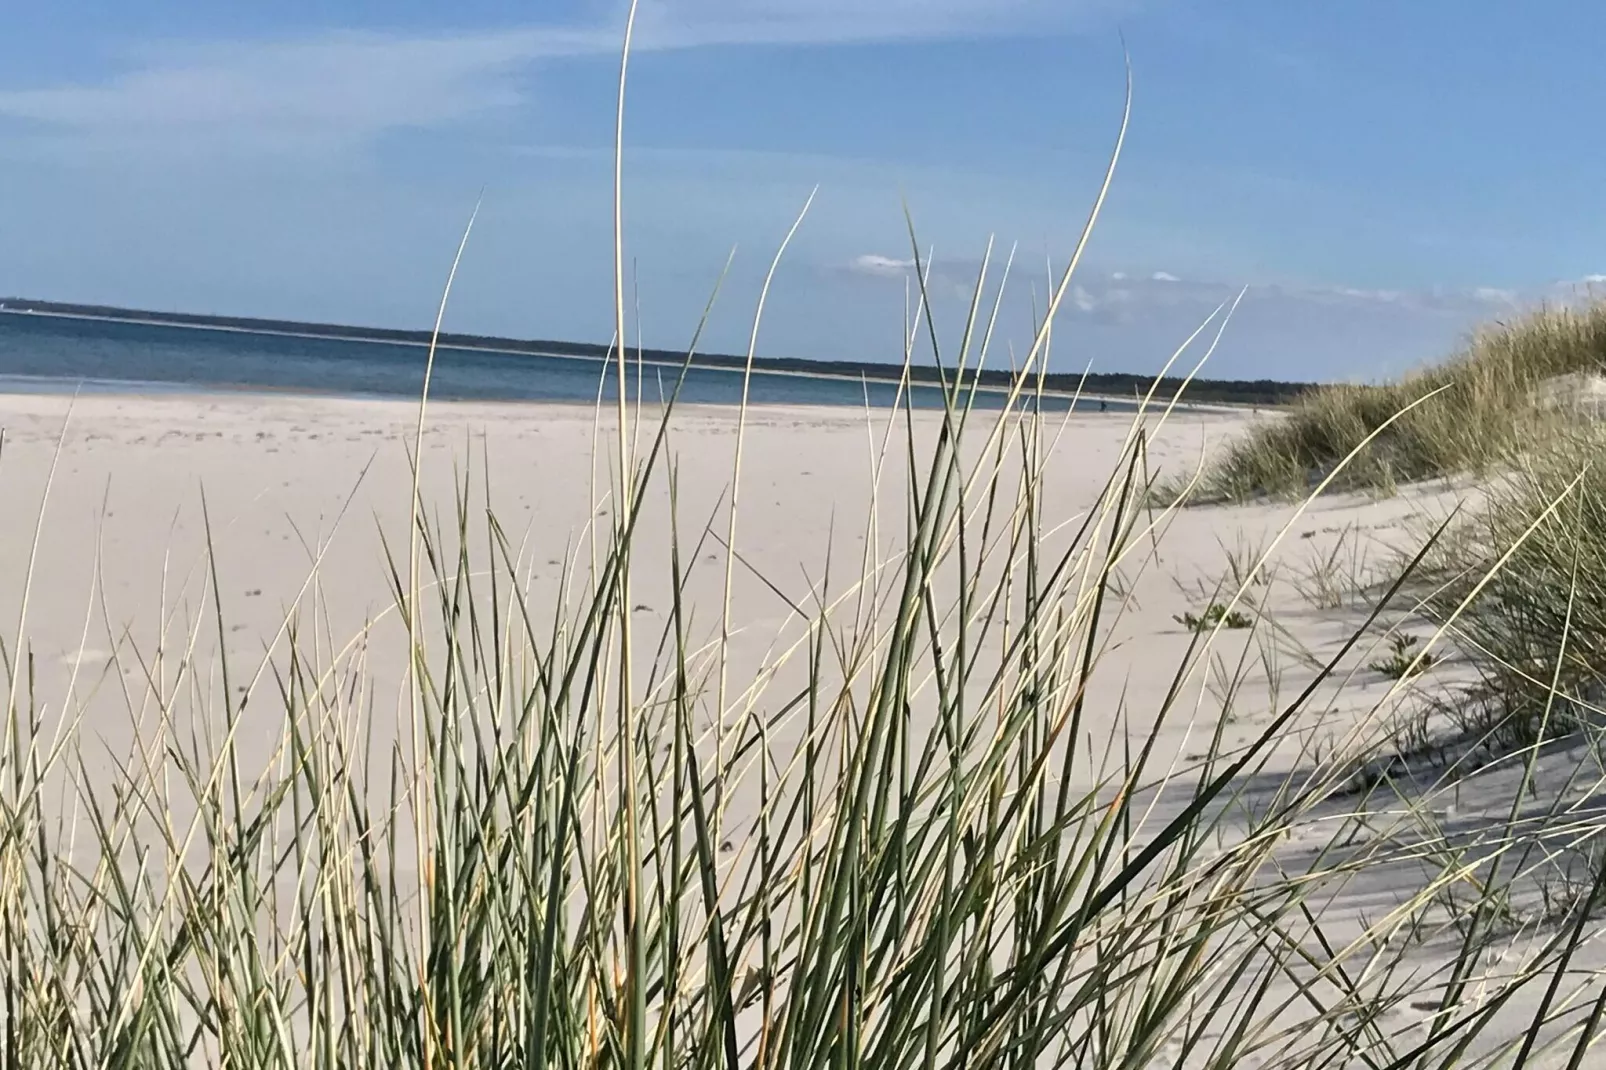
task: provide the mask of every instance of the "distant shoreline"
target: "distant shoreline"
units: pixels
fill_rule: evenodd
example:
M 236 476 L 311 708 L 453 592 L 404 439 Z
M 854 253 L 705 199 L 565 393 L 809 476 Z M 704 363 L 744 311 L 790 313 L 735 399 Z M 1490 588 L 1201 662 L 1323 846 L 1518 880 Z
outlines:
M 0 314 L 213 331 L 251 335 L 428 347 L 432 332 L 245 317 L 199 315 L 8 297 L 0 299 Z M 1235 410 L 1250 406 L 1274 406 L 1288 403 L 1314 384 L 1261 381 L 1196 380 L 1186 385 L 1185 402 L 1190 408 L 1220 407 Z M 598 362 L 608 359 L 609 347 L 585 343 L 531 340 L 442 332 L 437 343 L 439 349 Z M 820 361 L 797 358 L 755 357 L 751 365 L 757 374 L 897 384 L 901 370 L 899 365 L 851 361 Z M 1041 379 L 1045 395 L 1114 401 L 1129 404 L 1156 384 L 1151 377 L 1119 373 L 1081 374 L 1049 373 Z M 690 365 L 699 370 L 742 372 L 747 358 L 721 354 L 695 354 Z M 1013 377 L 1005 370 L 983 370 L 978 386 L 988 393 L 1004 393 L 1013 387 Z M 639 353 L 640 364 L 680 368 L 686 354 L 648 348 Z M 940 386 L 937 367 L 916 364 L 910 368 L 911 384 L 932 387 Z M 1179 379 L 1162 379 L 1155 391 L 1155 401 L 1169 401 L 1183 384 Z

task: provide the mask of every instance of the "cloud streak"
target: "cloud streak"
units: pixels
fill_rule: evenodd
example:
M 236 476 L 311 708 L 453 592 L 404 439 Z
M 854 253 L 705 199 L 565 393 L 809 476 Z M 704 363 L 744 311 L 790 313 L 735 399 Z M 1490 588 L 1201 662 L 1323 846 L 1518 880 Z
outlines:
M 1392 289 L 1259 283 L 1248 287 L 1208 374 L 1295 379 L 1366 379 L 1389 376 L 1449 353 L 1480 325 L 1514 316 L 1541 304 L 1564 305 L 1601 296 L 1606 278 L 1594 275 L 1523 289 L 1493 287 Z M 1154 354 L 1167 354 L 1213 312 L 1237 298 L 1241 286 L 1229 282 L 1183 278 L 1165 270 L 1114 272 L 1082 271 L 1072 281 L 1058 314 L 1059 366 L 1079 366 L 1092 356 L 1098 369 L 1155 370 Z M 887 293 L 882 279 L 902 279 L 910 270 L 906 261 L 865 253 L 847 265 L 862 291 Z M 978 263 L 940 259 L 931 269 L 935 282 L 950 290 L 972 284 Z M 1014 320 L 1030 320 L 1032 282 L 1016 280 L 1006 301 Z
M 576 25 L 527 25 L 482 32 L 425 34 L 337 33 L 297 40 L 202 42 L 138 50 L 126 70 L 98 82 L 0 89 L 0 122 L 10 120 L 52 135 L 125 144 L 138 139 L 185 137 L 272 148 L 358 144 L 390 130 L 440 127 L 529 103 L 520 77 L 543 62 L 561 57 L 613 57 L 622 42 L 622 8 L 614 3 Z M 636 47 L 644 52 L 717 46 L 816 45 L 985 35 L 1075 27 L 1132 5 L 1133 0 L 766 0 L 644 0 L 638 15 Z
M 646 48 L 660 48 L 729 45 L 857 43 L 964 36 L 993 36 L 1030 31 L 1077 29 L 1137 7 L 1137 0 L 644 0 L 637 14 L 640 39 Z
M 417 38 L 369 34 L 337 34 L 306 41 L 191 45 L 146 54 L 136 69 L 100 84 L 0 91 L 0 116 L 32 123 L 47 131 L 91 137 L 220 137 L 229 142 L 254 141 L 271 146 L 361 140 L 391 129 L 435 127 L 523 102 L 516 75 L 526 66 L 543 58 L 600 52 L 608 38 L 600 31 L 533 31 Z
M 915 265 L 912 258 L 899 259 L 877 254 L 864 254 L 853 259 L 847 266 L 847 270 L 856 274 L 887 278 L 904 278 L 913 274 Z
M 1280 284 L 1251 284 L 1246 289 L 1247 298 L 1290 301 L 1315 305 L 1388 308 L 1427 312 L 1467 313 L 1487 315 L 1544 302 L 1564 302 L 1592 292 L 1598 297 L 1606 281 L 1606 275 L 1594 274 L 1525 290 L 1498 287 L 1390 289 Z M 1212 305 L 1233 299 L 1240 285 L 1224 281 L 1185 279 L 1164 269 L 1138 276 L 1122 270 L 1103 274 L 1081 270 L 1068 293 L 1069 307 L 1086 314 L 1145 308 Z M 914 266 L 912 261 L 879 254 L 861 254 L 844 266 L 848 272 L 871 277 L 902 278 Z M 962 282 L 974 279 L 980 262 L 946 260 L 930 265 L 934 277 Z

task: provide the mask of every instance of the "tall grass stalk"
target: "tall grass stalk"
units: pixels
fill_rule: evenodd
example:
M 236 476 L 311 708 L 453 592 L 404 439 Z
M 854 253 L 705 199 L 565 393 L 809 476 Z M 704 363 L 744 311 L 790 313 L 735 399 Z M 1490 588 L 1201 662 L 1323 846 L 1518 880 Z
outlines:
M 613 182 L 615 351 L 617 364 L 618 488 L 614 545 L 618 548 L 620 594 L 616 602 L 620 637 L 618 716 L 619 787 L 624 823 L 624 894 L 621 906 L 626 948 L 623 984 L 628 1010 L 624 1026 L 626 1070 L 644 1070 L 646 1057 L 646 953 L 640 889 L 640 808 L 635 753 L 636 713 L 633 668 L 630 532 L 634 523 L 634 456 L 630 432 L 629 393 L 626 366 L 627 335 L 625 317 L 622 166 L 627 77 L 638 0 L 631 0 L 627 10 L 618 81 Z

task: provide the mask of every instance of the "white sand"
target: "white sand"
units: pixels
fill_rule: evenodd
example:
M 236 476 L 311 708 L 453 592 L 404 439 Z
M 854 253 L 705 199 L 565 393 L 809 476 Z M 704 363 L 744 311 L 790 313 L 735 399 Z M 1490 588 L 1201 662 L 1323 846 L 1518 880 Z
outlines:
M 62 398 L 24 395 L 0 398 L 0 425 L 6 429 L 0 488 L 8 507 L 0 518 L 0 619 L 10 639 L 47 478 L 51 478 L 25 631 L 39 665 L 41 693 L 54 694 L 77 664 L 76 695 L 102 682 L 123 628 L 149 657 L 159 613 L 167 615 L 170 650 L 205 611 L 205 504 L 236 672 L 251 669 L 316 570 L 338 636 L 349 639 L 368 618 L 393 607 L 380 532 L 405 567 L 410 479 L 407 460 L 418 410 L 413 403 L 268 396 Z M 858 575 L 871 502 L 872 466 L 886 435 L 887 416 L 832 409 L 764 407 L 750 411 L 742 466 L 733 612 L 740 629 L 730 675 L 750 678 L 790 609 L 769 584 L 798 602 L 825 576 L 826 548 L 833 547 L 834 591 Z M 492 503 L 502 528 L 530 568 L 530 605 L 547 609 L 563 582 L 563 563 L 577 553 L 586 565 L 588 523 L 609 523 L 614 424 L 583 407 L 436 403 L 429 411 L 421 492 L 428 512 L 452 529 L 453 485 L 471 477 L 479 504 L 488 455 Z M 1289 513 L 1288 509 L 1183 512 L 1164 535 L 1156 562 L 1133 564 L 1138 584 L 1122 630 L 1143 647 L 1145 667 L 1177 664 L 1190 638 L 1171 618 L 1208 602 L 1201 592 L 1223 580 L 1231 553 L 1262 546 Z M 687 598 L 704 613 L 717 613 L 725 571 L 723 550 L 735 441 L 735 410 L 687 407 L 677 414 L 671 448 L 679 475 L 679 523 L 690 573 Z M 1074 417 L 1058 436 L 1041 507 L 1048 527 L 1081 517 L 1119 458 L 1130 420 L 1112 413 Z M 644 518 L 633 600 L 655 629 L 670 607 L 663 493 L 654 493 Z M 1288 537 L 1291 555 L 1314 557 L 1349 524 L 1394 527 L 1412 510 L 1399 501 L 1372 506 L 1323 502 Z M 1154 465 L 1191 467 L 1203 443 L 1231 435 L 1234 417 L 1176 415 L 1149 451 Z M 882 481 L 882 543 L 891 548 L 902 541 L 902 429 L 891 440 Z M 1112 663 L 1104 681 L 1135 711 L 1157 707 L 1169 680 L 1151 670 L 1130 675 Z M 919 413 L 916 431 L 927 448 L 939 414 Z M 65 420 L 68 424 L 53 477 L 50 470 Z
M 193 631 L 202 650 L 210 643 L 205 517 L 209 517 L 235 679 L 254 670 L 296 599 L 310 605 L 309 577 L 315 576 L 339 641 L 349 640 L 371 618 L 394 610 L 380 533 L 406 568 L 410 451 L 418 409 L 413 403 L 267 396 L 61 398 L 23 395 L 0 399 L 6 438 L 0 483 L 8 507 L 0 521 L 0 620 L 11 638 L 41 503 L 46 502 L 25 632 L 38 664 L 39 692 L 59 700 L 75 666 L 74 695 L 85 710 L 122 705 L 121 695 L 83 696 L 140 673 L 137 657 L 153 657 L 158 616 L 167 619 L 169 661 Z M 838 592 L 860 573 L 875 457 L 885 441 L 887 417 L 834 409 L 765 407 L 751 410 L 743 454 L 732 618 L 739 626 L 729 674 L 733 681 L 751 680 L 791 610 L 771 585 L 800 604 L 824 577 L 828 545 Z M 600 425 L 588 407 L 437 403 L 429 408 L 421 494 L 431 516 L 453 529 L 453 486 L 470 477 L 480 504 L 488 456 L 492 500 L 499 522 L 529 571 L 529 605 L 547 612 L 565 582 L 564 563 L 579 555 L 582 586 L 591 523 L 610 523 L 610 462 L 617 438 L 607 411 Z M 689 573 L 687 601 L 713 626 L 720 606 L 735 433 L 734 409 L 686 407 L 677 414 L 671 447 L 679 478 L 679 522 Z M 1166 538 L 1159 564 L 1147 566 L 1126 628 L 1157 661 L 1176 663 L 1189 638 L 1171 617 L 1197 605 L 1178 585 L 1215 582 L 1237 534 L 1219 529 L 1218 513 L 1184 514 Z M 1099 492 L 1118 458 L 1130 421 L 1113 415 L 1076 417 L 1060 435 L 1042 507 L 1049 524 L 1079 516 Z M 642 523 L 632 600 L 655 635 L 670 610 L 665 495 L 654 492 Z M 1192 464 L 1205 437 L 1230 434 L 1231 417 L 1179 417 L 1150 451 L 1156 464 Z M 884 461 L 881 542 L 890 549 L 902 540 L 903 439 L 898 431 Z M 1136 710 L 1157 706 L 1167 681 L 1152 672 L 1127 677 L 1117 669 L 1106 680 Z M 1265 509 L 1244 516 L 1255 539 L 1283 512 Z M 917 413 L 917 432 L 927 448 L 939 416 Z M 86 721 L 96 731 L 116 734 L 116 718 L 95 714 Z M 369 666 L 375 679 L 401 678 L 400 663 Z
M 337 651 L 378 617 L 366 667 L 378 733 L 401 731 L 402 647 L 379 536 L 382 531 L 405 569 L 410 481 L 407 458 L 417 412 L 413 403 L 219 394 L 202 398 L 93 396 L 76 400 L 56 459 L 68 399 L 42 396 L 0 397 L 5 443 L 0 473 L 0 634 L 12 647 L 40 502 L 55 460 L 24 627 L 47 724 L 65 708 L 80 716 L 84 739 L 103 741 L 106 768 L 126 761 L 135 737 L 130 708 L 149 709 L 146 673 L 170 686 L 188 646 L 199 672 L 216 672 L 202 505 L 209 516 L 235 693 L 274 691 L 272 671 L 257 672 L 270 645 L 282 661 L 285 611 L 318 595 L 317 634 L 301 641 Z M 797 624 L 786 600 L 805 605 L 830 566 L 836 591 L 860 571 L 871 501 L 871 466 L 888 418 L 844 410 L 764 407 L 750 413 L 741 480 L 730 685 L 737 694 L 778 650 L 774 638 Z M 527 577 L 531 611 L 548 615 L 565 582 L 584 585 L 588 524 L 611 522 L 608 463 L 615 432 L 588 409 L 546 405 L 438 404 L 429 409 L 422 480 L 425 505 L 451 529 L 453 480 L 469 469 L 481 485 L 489 458 L 490 500 Z M 1335 582 L 1410 545 L 1412 525 L 1444 502 L 1419 493 L 1386 501 L 1322 500 L 1294 523 L 1274 560 L 1275 583 L 1253 589 L 1254 611 L 1276 622 L 1256 641 L 1223 632 L 1215 648 L 1229 667 L 1248 658 L 1224 740 L 1229 747 L 1246 742 L 1311 679 L 1361 618 L 1356 604 L 1321 605 L 1318 562 L 1330 558 Z M 1192 638 L 1174 616 L 1203 609 L 1236 560 L 1250 560 L 1291 517 L 1291 508 L 1185 510 L 1166 529 L 1153 561 L 1131 565 L 1133 580 L 1088 703 L 1090 736 L 1104 738 L 1123 711 L 1140 734 L 1160 706 Z M 717 630 L 735 433 L 734 409 L 686 409 L 677 414 L 671 446 L 679 477 L 679 522 L 690 574 L 686 596 L 703 634 Z M 1130 420 L 1113 413 L 1069 419 L 1048 463 L 1042 508 L 1050 526 L 1085 512 L 1119 458 Z M 1342 735 L 1391 693 L 1391 682 L 1365 668 L 1379 650 L 1364 646 L 1344 663 L 1352 678 L 1328 684 L 1313 709 L 1331 716 L 1302 718 L 1272 768 L 1292 769 L 1309 734 Z M 663 493 L 649 501 L 631 595 L 640 629 L 656 643 L 671 605 Z M 1191 467 L 1205 443 L 1221 441 L 1243 425 L 1236 416 L 1180 414 L 1152 442 L 1150 460 L 1166 468 Z M 1185 705 L 1200 715 L 1162 728 L 1156 762 L 1183 764 L 1205 749 L 1220 709 L 1219 690 L 1196 678 Z M 894 546 L 902 536 L 900 437 L 895 434 L 883 484 L 881 544 Z M 267 700 L 242 728 L 248 752 L 276 747 L 281 729 Z M 1372 906 L 1410 892 L 1412 874 L 1401 872 L 1371 887 Z M 929 448 L 938 414 L 916 415 L 918 448 Z M 1441 687 L 1457 678 L 1451 665 L 1404 690 Z M 163 658 L 155 660 L 160 619 L 168 621 Z M 578 554 L 582 567 L 566 581 L 562 564 Z M 738 802 L 730 827 L 745 821 Z

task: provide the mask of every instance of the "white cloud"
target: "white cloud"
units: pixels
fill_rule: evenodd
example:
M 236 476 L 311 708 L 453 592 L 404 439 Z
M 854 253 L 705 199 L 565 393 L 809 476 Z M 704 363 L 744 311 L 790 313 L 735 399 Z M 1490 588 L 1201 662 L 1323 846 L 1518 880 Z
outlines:
M 1273 304 L 1280 308 L 1372 310 L 1389 314 L 1422 314 L 1435 319 L 1473 322 L 1491 315 L 1491 309 L 1508 310 L 1563 297 L 1582 283 L 1525 291 L 1495 287 L 1394 289 L 1264 283 L 1248 286 L 1245 299 L 1264 305 Z M 1216 305 L 1234 300 L 1241 287 L 1234 282 L 1184 279 L 1163 269 L 1135 275 L 1127 272 L 1080 271 L 1066 294 L 1062 312 L 1069 319 L 1087 319 L 1109 324 L 1132 322 L 1135 317 L 1164 310 L 1179 314 L 1207 314 Z M 852 260 L 846 269 L 861 275 L 901 279 L 914 269 L 914 261 L 867 253 Z M 943 260 L 932 269 L 935 277 L 969 284 L 979 267 L 976 262 Z
M 1401 301 L 1406 295 L 1397 290 L 1366 289 L 1346 287 L 1336 287 L 1332 292 L 1337 296 L 1356 299 L 1362 301 L 1370 301 L 1388 304 Z
M 1249 285 L 1246 294 L 1248 300 L 1285 306 L 1392 309 L 1402 312 L 1421 312 L 1451 317 L 1488 315 L 1490 305 L 1516 307 L 1554 297 L 1557 288 L 1531 293 L 1488 286 L 1465 289 L 1429 288 L 1414 290 L 1268 284 Z M 1118 307 L 1125 318 L 1138 309 L 1191 309 L 1207 311 L 1215 305 L 1235 297 L 1240 287 L 1231 282 L 1183 280 L 1165 271 L 1156 271 L 1137 279 L 1118 274 L 1102 277 L 1086 273 L 1074 286 L 1065 310 L 1110 317 Z
M 1557 297 L 1553 287 L 1521 292 L 1491 287 L 1395 289 L 1276 284 L 1250 285 L 1207 375 L 1263 375 L 1287 379 L 1361 378 L 1395 374 L 1409 366 L 1448 355 L 1479 324 Z M 1143 353 L 1166 353 L 1218 308 L 1239 296 L 1239 283 L 1173 278 L 1165 271 L 1153 271 L 1118 279 L 1090 271 L 1074 283 L 1061 310 L 1062 340 L 1078 350 L 1101 353 L 1100 370 L 1137 366 Z
M 1481 320 L 1497 313 L 1562 298 L 1593 281 L 1589 277 L 1574 283 L 1559 283 L 1546 288 L 1512 289 L 1482 286 L 1467 288 L 1370 289 L 1353 286 L 1306 286 L 1284 283 L 1255 283 L 1245 290 L 1246 301 L 1283 308 L 1332 308 L 1336 310 L 1376 310 L 1387 315 L 1422 313 L 1438 320 Z M 1223 302 L 1233 302 L 1242 284 L 1231 281 L 1187 280 L 1164 270 L 1140 273 L 1083 271 L 1072 280 L 1062 308 L 1064 317 L 1127 322 L 1138 315 L 1166 310 L 1204 314 Z M 914 268 L 913 260 L 898 260 L 886 255 L 866 254 L 851 261 L 850 272 L 900 279 Z M 933 275 L 969 283 L 981 263 L 942 259 L 933 269 Z
M 912 272 L 915 266 L 913 259 L 898 259 L 876 254 L 864 254 L 852 259 L 847 269 L 855 273 L 879 277 L 902 278 Z
M 1394 289 L 1257 283 L 1249 286 L 1205 375 L 1220 377 L 1268 377 L 1286 379 L 1343 379 L 1385 376 L 1452 353 L 1477 326 L 1549 298 L 1549 289 L 1518 292 L 1512 304 L 1494 303 L 1488 287 Z M 1091 354 L 1096 356 L 1095 370 L 1153 371 L 1175 347 L 1223 305 L 1230 305 L 1243 289 L 1237 281 L 1184 278 L 1166 282 L 1163 271 L 1129 269 L 1122 280 L 1096 266 L 1073 279 L 1059 311 L 1056 368 L 1080 368 Z M 1019 331 L 1041 314 L 1041 289 L 1016 280 L 1005 300 L 1001 322 L 1006 333 Z M 890 278 L 883 287 L 856 286 L 851 299 L 867 306 L 895 300 L 889 288 L 909 265 L 885 258 L 860 258 L 863 265 L 881 267 Z M 940 322 L 957 331 L 969 306 L 966 294 L 934 304 Z M 978 264 L 942 259 L 935 270 L 942 282 L 972 278 Z M 1184 361 L 1203 354 L 1201 344 Z

